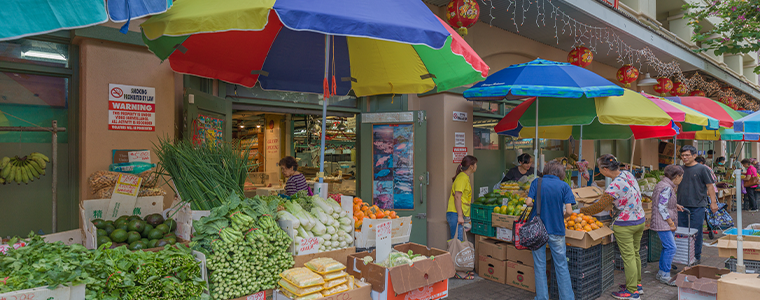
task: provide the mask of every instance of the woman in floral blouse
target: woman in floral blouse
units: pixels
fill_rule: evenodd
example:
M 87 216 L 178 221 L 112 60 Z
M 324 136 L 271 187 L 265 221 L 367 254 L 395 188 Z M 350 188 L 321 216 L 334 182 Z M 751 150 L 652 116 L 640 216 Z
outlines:
M 605 154 L 596 161 L 601 174 L 613 179 L 600 200 L 593 205 L 580 209 L 583 214 L 594 215 L 606 210 L 613 209 L 615 213 L 612 229 L 623 261 L 626 278 L 626 282 L 621 291 L 612 293 L 613 297 L 617 299 L 639 299 L 643 291 L 641 283 L 641 260 L 639 254 L 641 240 L 645 225 L 645 213 L 643 208 L 641 195 L 637 180 L 629 171 L 620 171 L 620 163 L 612 154 Z

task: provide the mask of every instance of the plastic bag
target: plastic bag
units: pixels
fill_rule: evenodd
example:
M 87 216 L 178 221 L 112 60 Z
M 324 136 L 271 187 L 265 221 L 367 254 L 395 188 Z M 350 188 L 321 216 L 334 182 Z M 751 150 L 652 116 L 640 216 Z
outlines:
M 143 162 L 131 162 L 129 163 L 121 163 L 111 164 L 109 167 L 109 171 L 119 172 L 121 173 L 138 174 L 151 169 L 157 165 L 155 164 Z
M 90 175 L 88 179 L 89 184 L 93 194 L 97 193 L 98 191 L 107 187 L 111 187 L 113 189 L 117 182 L 119 177 L 122 173 L 110 171 L 104 171 L 100 170 L 102 171 L 97 171 Z M 158 177 L 153 170 L 147 170 L 137 175 L 142 178 L 142 182 L 141 187 L 151 188 L 156 186 L 158 181 Z
M 343 284 L 333 288 L 324 290 L 321 293 L 323 297 L 325 297 L 340 293 L 349 290 L 347 284 Z
M 326 290 L 342 284 L 346 283 L 347 281 L 346 277 L 341 277 L 343 278 L 340 278 L 328 281 L 321 287 Z
M 314 293 L 319 292 L 324 288 L 321 286 L 316 286 L 304 288 L 300 288 L 292 284 L 284 279 L 280 279 L 278 283 L 280 287 L 281 287 L 286 290 L 297 296 L 305 296 Z
M 330 272 L 332 273 L 323 274 L 323 277 L 325 281 L 335 280 L 336 279 L 340 278 L 345 277 L 348 275 L 345 271 L 341 270 L 342 271 Z
M 309 300 L 322 298 L 324 296 L 319 292 L 302 296 L 298 296 L 290 292 L 286 289 L 283 289 L 279 291 L 281 292 L 287 297 L 293 300 Z
M 166 195 L 166 193 L 163 189 L 159 188 L 140 188 L 138 193 L 138 197 L 162 196 Z M 112 197 L 115 186 L 110 186 L 112 187 L 107 187 L 97 191 L 93 195 L 98 199 L 109 199 Z
M 301 267 L 303 268 L 295 268 L 284 271 L 280 276 L 292 284 L 300 288 L 310 287 L 324 284 L 325 282 L 323 278 L 309 269 Z
M 329 273 L 342 270 L 346 268 L 343 264 L 331 258 L 326 258 L 317 258 L 313 259 L 305 264 L 306 267 L 315 272 L 322 274 Z

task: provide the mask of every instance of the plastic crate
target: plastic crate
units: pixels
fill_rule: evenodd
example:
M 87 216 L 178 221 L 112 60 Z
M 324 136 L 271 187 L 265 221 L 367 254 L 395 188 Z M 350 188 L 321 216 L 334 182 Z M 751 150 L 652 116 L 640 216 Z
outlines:
M 601 270 L 602 245 L 597 245 L 590 248 L 586 249 L 574 247 L 566 247 L 566 256 L 571 277 L 576 276 L 585 276 L 584 273 L 595 272 L 600 272 Z
M 760 261 L 748 260 L 744 260 L 743 262 L 745 266 L 747 273 L 753 273 L 757 274 L 760 273 Z M 725 266 L 726 268 L 731 270 L 731 272 L 736 272 L 736 268 L 737 260 L 736 258 L 730 258 L 725 261 Z
M 490 224 L 492 220 L 492 215 L 494 208 L 499 205 L 487 205 L 471 204 L 471 220 L 476 221 L 487 222 Z
M 615 272 L 614 264 L 612 264 L 608 266 L 610 267 L 603 267 L 602 274 L 602 290 L 606 290 L 613 286 L 614 284 L 614 270 Z
M 496 228 L 491 226 L 491 221 L 482 221 L 472 220 L 472 227 L 471 231 L 473 234 L 478 235 L 490 237 L 495 237 L 496 235 Z
M 647 262 L 658 262 L 660 258 L 662 250 L 662 243 L 659 237 L 659 234 L 655 231 L 650 230 L 649 233 L 648 257 Z
M 644 230 L 640 242 L 640 248 L 643 249 L 646 247 L 648 247 L 649 241 L 649 236 L 650 232 L 653 232 L 650 230 Z
M 611 243 L 606 245 L 602 245 L 602 256 L 601 254 L 602 264 L 603 268 L 607 266 L 613 266 L 612 268 L 614 269 L 614 264 L 616 245 L 615 243 Z
M 602 294 L 602 283 L 601 272 L 597 272 L 595 276 L 580 278 L 570 275 L 571 283 L 576 300 L 588 300 L 597 299 Z M 549 288 L 549 299 L 559 299 L 557 279 L 554 272 L 550 273 Z

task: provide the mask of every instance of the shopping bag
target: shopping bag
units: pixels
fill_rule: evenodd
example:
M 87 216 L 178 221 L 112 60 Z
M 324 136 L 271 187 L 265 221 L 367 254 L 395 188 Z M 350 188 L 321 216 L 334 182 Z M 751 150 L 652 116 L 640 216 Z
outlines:
M 448 250 L 453 260 L 456 271 L 463 272 L 468 272 L 473 270 L 475 261 L 474 258 L 474 248 L 472 243 L 467 240 L 467 234 L 465 233 L 463 237 L 464 241 L 460 241 L 458 235 L 458 231 L 457 229 L 454 238 L 448 241 Z
M 714 214 L 708 207 L 706 211 L 708 216 L 707 220 L 711 228 L 723 230 L 734 227 L 734 223 L 733 219 L 726 209 L 727 204 L 723 203 L 718 203 L 718 209 Z
M 519 219 L 513 223 L 514 239 L 515 248 L 522 250 L 537 250 L 546 244 L 549 238 L 548 233 L 540 217 L 541 193 L 541 186 L 542 180 L 538 177 L 537 190 L 537 195 L 533 205 L 537 215 L 532 219 L 528 220 L 530 215 L 527 210 L 523 211 Z

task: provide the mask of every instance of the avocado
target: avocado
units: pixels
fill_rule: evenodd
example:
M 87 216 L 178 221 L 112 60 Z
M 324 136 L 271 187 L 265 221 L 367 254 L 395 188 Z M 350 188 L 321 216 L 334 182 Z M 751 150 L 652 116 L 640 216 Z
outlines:
M 95 219 L 91 221 L 95 226 L 95 227 L 99 229 L 103 229 L 105 226 L 106 222 L 104 220 L 100 219 Z
M 127 227 L 129 222 L 128 220 L 124 219 L 117 219 L 114 223 L 114 227 L 118 228 Z M 127 230 L 126 228 L 125 230 Z
M 170 231 L 170 232 L 174 232 L 176 230 L 177 226 L 177 222 L 171 218 L 167 218 L 164 222 L 163 224 L 167 225 L 169 227 Z
M 161 239 L 157 241 L 155 247 L 163 247 L 170 244 L 166 239 Z
M 171 245 L 177 244 L 175 243 L 177 242 L 175 237 L 166 237 L 162 240 L 168 241 L 167 242 Z
M 137 240 L 139 241 L 135 241 L 128 246 L 128 249 L 131 250 L 135 250 L 146 249 L 147 247 L 147 246 L 144 242 Z
M 127 220 L 131 222 L 131 221 L 138 220 L 142 220 L 142 218 L 140 216 L 136 215 L 132 215 L 127 218 Z
M 128 221 L 128 216 L 124 215 L 125 216 L 121 216 L 117 218 L 114 222 L 115 223 L 119 221 L 127 221 L 128 223 L 129 219 Z
M 155 227 L 156 226 L 160 224 L 163 224 L 165 220 L 164 219 L 160 214 L 152 214 L 145 217 L 145 221 Z
M 106 231 L 107 235 L 110 235 L 116 228 L 111 224 L 106 224 L 106 226 L 104 226 L 104 230 Z
M 161 239 L 165 233 L 162 230 L 158 229 L 154 229 L 150 231 L 148 235 L 148 239 Z
M 157 243 L 160 240 L 156 239 L 152 239 L 154 240 L 150 240 L 147 244 L 147 247 L 150 248 L 155 248 Z
M 144 238 L 148 238 L 148 235 L 150 231 L 154 229 L 155 228 L 151 225 L 146 223 L 144 227 L 144 229 L 141 233 Z
M 141 238 L 140 241 L 141 241 L 147 245 L 147 244 L 149 241 L 149 239 L 145 238 Z
M 128 223 L 128 230 L 131 231 L 135 231 L 139 233 L 140 233 L 144 230 L 145 224 L 142 220 L 138 219 L 137 220 L 133 220 Z
M 106 230 L 102 229 L 97 229 L 97 234 L 98 238 L 100 236 L 107 236 L 108 234 Z
M 111 242 L 111 239 L 107 236 L 98 236 L 97 239 L 97 243 L 98 247 L 106 243 Z
M 170 227 L 164 224 L 159 224 L 154 228 L 160 230 L 165 234 L 170 232 Z
M 109 221 L 105 221 L 106 224 L 110 224 L 112 227 L 114 223 L 114 221 L 110 220 Z
M 117 229 L 121 229 L 125 231 L 129 231 L 128 229 L 128 225 L 125 223 L 121 223 L 123 224 L 119 224 L 121 225 L 116 227 Z
M 141 233 L 139 233 L 135 231 L 129 231 L 128 234 L 127 244 L 131 244 L 133 242 L 138 241 L 142 238 L 140 234 Z
M 164 235 L 164 238 L 168 238 L 171 237 L 176 239 L 177 238 L 175 233 L 168 233 Z
M 126 230 L 122 229 L 116 229 L 109 236 L 112 241 L 117 243 L 121 243 L 126 242 L 129 236 Z

